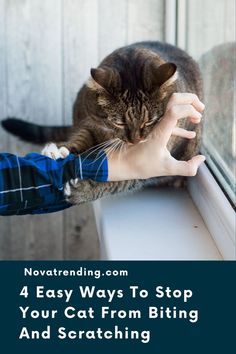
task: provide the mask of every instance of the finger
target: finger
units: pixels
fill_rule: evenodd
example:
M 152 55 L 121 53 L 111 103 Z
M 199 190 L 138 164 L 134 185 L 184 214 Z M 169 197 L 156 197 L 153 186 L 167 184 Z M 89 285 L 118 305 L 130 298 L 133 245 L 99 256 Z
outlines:
M 194 124 L 197 124 L 201 122 L 201 118 L 196 118 L 190 117 L 190 121 Z
M 192 93 L 173 93 L 167 105 L 166 110 L 166 111 L 172 107 L 172 106 L 177 104 L 179 105 L 186 104 L 190 104 L 194 106 L 194 108 L 200 112 L 201 112 L 204 110 L 205 106 L 199 99 L 197 95 Z
M 159 133 L 160 137 L 161 141 L 163 144 L 167 144 L 168 141 L 172 133 L 172 132 L 176 125 L 178 120 L 182 118 L 189 117 L 196 120 L 201 120 L 202 115 L 191 105 L 175 105 L 170 108 L 164 115 L 160 122 L 158 123 L 156 128 Z
M 196 132 L 194 131 L 189 131 L 179 127 L 175 127 L 172 132 L 172 135 L 181 137 L 183 138 L 192 139 L 196 137 Z
M 198 156 L 195 156 L 188 161 L 180 161 L 173 159 L 174 160 L 173 169 L 171 173 L 174 175 L 187 176 L 195 176 L 197 172 L 199 167 L 205 160 L 205 156 L 201 155 L 196 155 Z

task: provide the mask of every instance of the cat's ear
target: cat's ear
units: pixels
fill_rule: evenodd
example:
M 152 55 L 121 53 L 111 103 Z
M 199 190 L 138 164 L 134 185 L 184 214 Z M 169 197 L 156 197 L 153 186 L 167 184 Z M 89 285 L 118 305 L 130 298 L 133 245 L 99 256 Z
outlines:
M 120 85 L 120 77 L 118 72 L 114 69 L 107 67 L 102 67 L 98 68 L 92 68 L 91 71 L 91 76 L 93 80 L 93 89 L 99 90 L 104 89 L 109 92 L 110 92 L 119 87 Z
M 158 82 L 159 86 L 162 86 L 163 84 L 168 85 L 170 85 L 176 81 L 177 77 L 177 66 L 173 63 L 168 63 L 170 62 L 163 64 L 158 68 L 157 73 Z
M 164 85 L 166 87 L 172 84 L 176 81 L 177 77 L 177 66 L 173 63 L 165 63 L 161 65 L 159 65 L 154 62 L 149 62 L 144 69 L 144 77 L 146 89 L 151 93 L 155 92 L 157 89 Z

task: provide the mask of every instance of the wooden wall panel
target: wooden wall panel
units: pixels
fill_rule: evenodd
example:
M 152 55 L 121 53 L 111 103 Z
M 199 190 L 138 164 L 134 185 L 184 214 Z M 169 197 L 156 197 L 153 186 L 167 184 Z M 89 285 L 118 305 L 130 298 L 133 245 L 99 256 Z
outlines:
M 128 43 L 136 42 L 146 40 L 163 40 L 164 36 L 164 1 L 160 0 L 149 0 L 145 1 L 141 0 L 128 0 L 127 28 L 127 39 Z
M 97 0 L 63 0 L 63 18 L 62 39 L 63 43 L 62 47 L 63 57 L 63 74 L 64 86 L 63 84 L 64 96 L 63 106 L 64 112 L 64 117 L 65 123 L 71 123 L 72 111 L 72 106 L 79 89 L 89 76 L 90 72 L 90 68 L 98 64 L 98 39 L 97 35 L 98 21 L 98 5 Z
M 127 26 L 128 4 L 128 0 L 112 1 L 114 0 L 99 0 L 98 15 L 98 41 L 99 59 L 99 63 L 106 56 L 116 49 L 123 46 L 127 44 Z
M 98 62 L 98 4 L 97 0 L 64 0 L 63 5 L 63 26 L 62 30 L 63 36 L 63 71 L 64 93 L 63 98 L 64 120 L 67 124 L 71 124 L 72 106 L 79 89 L 90 75 L 90 68 L 96 66 Z M 69 209 L 64 212 L 64 259 L 99 259 L 98 242 L 98 238 L 92 208 L 90 204 L 78 206 Z
M 6 116 L 6 88 L 7 84 L 6 79 L 6 72 L 5 68 L 6 64 L 6 47 L 5 42 L 6 38 L 5 33 L 5 22 L 2 15 L 0 15 L 2 20 L 0 20 L 0 120 Z M 9 238 L 10 226 L 10 222 L 9 218 L 0 217 L 0 259 L 5 259 L 11 252 L 11 243 Z M 8 135 L 0 128 L 0 151 L 3 151 L 7 150 Z M 5 14 L 5 6 L 6 0 L 0 0 L 0 14 Z
M 60 2 L 52 0 L 46 2 L 25 0 L 14 1 L 10 0 L 6 4 L 6 40 L 7 62 L 6 68 L 7 82 L 7 115 L 21 117 L 28 120 L 43 123 L 49 122 L 62 124 L 61 96 L 62 89 L 61 78 L 61 13 Z M 36 259 L 61 258 L 63 250 L 63 220 L 62 213 L 51 215 L 14 217 L 10 217 L 11 256 L 17 259 Z M 9 151 L 22 155 L 37 148 L 10 136 L 8 148 Z
M 72 115 L 72 105 L 78 90 L 89 76 L 91 67 L 95 66 L 108 54 L 115 49 L 128 43 L 142 40 L 163 38 L 163 18 L 164 0 L 122 0 L 118 1 L 110 0 L 49 0 L 45 1 L 37 0 L 0 0 L 0 119 L 9 116 L 14 116 L 44 124 L 70 124 Z M 0 218 L 0 259 L 95 259 L 99 257 L 98 240 L 91 203 L 81 206 L 72 208 L 64 212 L 49 215 Z M 0 127 L 0 149 L 22 155 L 30 151 L 40 151 L 39 147 L 21 141 L 7 134 Z

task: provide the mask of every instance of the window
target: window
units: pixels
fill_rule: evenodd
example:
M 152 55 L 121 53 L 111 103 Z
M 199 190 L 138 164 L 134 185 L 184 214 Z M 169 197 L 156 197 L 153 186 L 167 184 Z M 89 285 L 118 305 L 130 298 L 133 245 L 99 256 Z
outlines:
M 202 150 L 207 156 L 207 164 L 230 199 L 235 203 L 235 192 L 236 146 L 235 136 L 236 132 L 234 114 L 234 81 L 235 55 L 236 51 L 235 44 L 235 0 L 197 0 L 179 0 L 177 3 L 177 44 L 183 48 L 199 62 L 204 80 L 204 101 L 206 105 L 203 138 L 203 145 Z
M 219 185 L 233 198 L 233 177 L 235 152 L 233 138 L 233 91 L 232 74 L 233 68 L 234 12 L 234 0 L 165 0 L 165 41 L 186 49 L 199 63 L 203 73 L 205 88 L 206 116 L 205 120 L 203 149 L 207 156 L 208 166 L 202 165 L 197 176 L 188 180 L 188 187 L 187 191 L 145 190 L 137 194 L 99 200 L 94 203 L 95 213 L 100 237 L 102 254 L 105 259 L 217 259 L 233 260 L 236 256 L 235 214 L 231 204 L 222 191 Z M 117 215 L 122 216 L 122 223 L 117 219 Z M 212 173 L 212 169 L 218 178 L 217 182 Z M 166 223 L 167 217 L 170 222 Z M 145 225 L 145 236 L 143 231 Z M 178 213 L 183 213 L 183 217 Z

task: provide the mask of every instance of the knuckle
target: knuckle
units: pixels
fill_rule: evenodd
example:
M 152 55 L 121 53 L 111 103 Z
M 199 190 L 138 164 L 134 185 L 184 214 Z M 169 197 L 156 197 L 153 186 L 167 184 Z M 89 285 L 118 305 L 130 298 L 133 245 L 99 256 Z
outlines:
M 195 167 L 191 164 L 189 164 L 188 171 L 188 176 L 192 177 L 195 176 L 197 171 L 196 172 L 196 168 L 193 168 Z
M 179 93 L 175 92 L 171 95 L 170 102 L 172 103 L 176 102 L 179 96 Z
M 193 101 L 197 98 L 197 95 L 194 93 L 187 93 L 186 96 L 187 99 L 188 97 L 188 100 Z
M 173 105 L 170 109 L 169 111 L 171 119 L 172 118 L 176 118 L 178 111 L 178 107 L 175 105 Z
M 196 113 L 196 112 L 195 108 L 191 105 L 189 105 L 188 108 L 191 115 L 195 115 Z
M 193 100 L 197 100 L 198 98 L 198 96 L 194 93 L 190 94 L 192 95 Z

